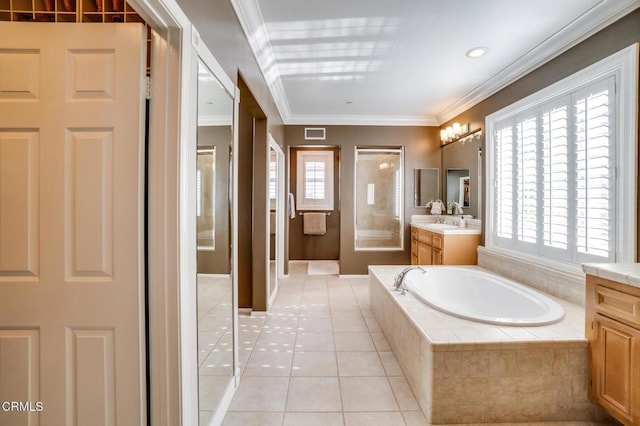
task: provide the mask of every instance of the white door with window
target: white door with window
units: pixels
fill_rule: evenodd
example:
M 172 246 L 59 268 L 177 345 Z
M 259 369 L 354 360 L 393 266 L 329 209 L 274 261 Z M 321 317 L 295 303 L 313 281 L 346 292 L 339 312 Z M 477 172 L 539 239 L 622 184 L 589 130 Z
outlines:
M 144 116 L 143 84 L 145 65 L 145 30 L 141 24 L 78 24 L 0 23 L 0 404 L 0 425 L 138 425 L 145 422 L 145 376 L 143 252 Z

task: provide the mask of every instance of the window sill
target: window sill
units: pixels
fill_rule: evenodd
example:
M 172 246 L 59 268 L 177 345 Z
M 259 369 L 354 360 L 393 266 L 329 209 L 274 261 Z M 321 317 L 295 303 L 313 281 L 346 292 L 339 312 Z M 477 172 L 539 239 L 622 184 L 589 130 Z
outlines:
M 534 264 L 538 267 L 548 272 L 560 275 L 563 275 L 570 279 L 584 279 L 585 274 L 584 273 L 581 265 L 577 265 L 560 262 L 528 254 L 525 254 L 506 249 L 495 247 L 486 247 L 480 246 L 478 249 L 478 253 L 485 253 L 496 257 L 500 257 L 508 261 L 512 261 L 530 264 Z

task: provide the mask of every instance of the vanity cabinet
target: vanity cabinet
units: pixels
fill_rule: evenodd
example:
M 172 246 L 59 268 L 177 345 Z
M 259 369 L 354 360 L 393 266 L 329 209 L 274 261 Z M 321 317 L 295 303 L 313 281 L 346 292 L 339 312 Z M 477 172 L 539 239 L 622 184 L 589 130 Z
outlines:
M 586 314 L 586 335 L 589 342 L 589 381 L 588 394 L 590 399 L 601 406 L 610 414 L 625 425 L 640 425 L 640 288 L 597 277 L 593 275 L 587 275 Z
M 412 256 L 411 261 L 412 265 L 473 265 L 477 264 L 477 248 L 480 242 L 480 235 L 472 234 L 442 234 L 414 227 L 412 227 L 411 236 L 412 236 L 411 249 Z

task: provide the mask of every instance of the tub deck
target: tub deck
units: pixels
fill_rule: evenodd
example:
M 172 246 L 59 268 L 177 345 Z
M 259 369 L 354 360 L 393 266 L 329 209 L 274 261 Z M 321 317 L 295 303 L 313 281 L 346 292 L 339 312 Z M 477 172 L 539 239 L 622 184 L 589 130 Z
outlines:
M 546 326 L 528 327 L 495 325 L 475 322 L 451 316 L 424 304 L 409 293 L 402 295 L 392 289 L 393 280 L 404 266 L 371 266 L 369 270 L 371 303 L 373 312 L 409 382 L 428 421 L 435 424 L 521 422 L 550 421 L 597 421 L 607 418 L 600 409 L 587 399 L 587 341 L 584 335 L 584 308 L 547 294 L 565 309 L 565 316 L 560 322 Z

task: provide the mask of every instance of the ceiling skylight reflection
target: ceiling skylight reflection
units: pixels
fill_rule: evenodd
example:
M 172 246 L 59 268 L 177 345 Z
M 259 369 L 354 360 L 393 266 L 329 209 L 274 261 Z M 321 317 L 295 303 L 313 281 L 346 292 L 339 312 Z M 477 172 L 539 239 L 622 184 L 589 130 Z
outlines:
M 379 36 L 382 34 L 392 34 L 396 32 L 400 22 L 399 18 L 389 17 L 363 17 L 361 18 L 345 18 L 317 20 L 269 23 L 267 30 L 271 40 L 275 42 L 282 40 L 294 40 L 299 39 L 303 40 L 325 38 L 333 38 L 363 36 Z
M 251 37 L 252 44 L 262 47 L 254 51 L 260 52 L 257 58 L 261 65 L 269 85 L 278 79 L 335 80 L 361 80 L 381 69 L 383 63 L 380 59 L 391 49 L 393 43 L 381 39 L 381 37 L 390 36 L 397 31 L 400 19 L 391 17 L 369 17 L 367 18 L 349 18 L 271 23 L 261 26 Z M 362 38 L 356 41 L 343 41 L 354 37 Z
M 278 68 L 282 76 L 300 75 L 337 74 L 361 74 L 374 72 L 378 70 L 383 62 L 379 61 L 373 61 L 365 60 L 361 61 L 347 60 L 342 61 L 293 62 L 278 63 Z
M 273 46 L 274 54 L 276 61 L 283 61 L 307 59 L 339 58 L 358 57 L 370 57 L 381 56 L 388 51 L 391 46 L 391 42 L 382 42 L 364 41 L 362 42 L 346 42 L 303 44 L 290 44 Z

